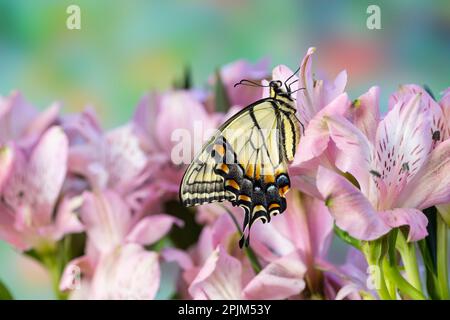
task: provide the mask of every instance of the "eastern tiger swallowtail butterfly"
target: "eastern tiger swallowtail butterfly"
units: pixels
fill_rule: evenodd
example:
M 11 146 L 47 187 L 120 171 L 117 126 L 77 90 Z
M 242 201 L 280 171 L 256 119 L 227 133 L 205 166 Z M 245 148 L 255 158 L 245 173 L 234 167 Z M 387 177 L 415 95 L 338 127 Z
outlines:
M 293 160 L 300 137 L 300 122 L 295 115 L 296 109 L 290 86 L 277 80 L 269 82 L 270 93 L 269 97 L 254 102 L 233 116 L 220 127 L 217 133 L 206 142 L 199 154 L 186 170 L 180 188 L 180 199 L 184 206 L 192 206 L 228 200 L 235 206 L 241 206 L 245 212 L 243 227 L 243 234 L 239 242 L 240 247 L 249 245 L 250 228 L 254 222 L 261 219 L 263 223 L 270 222 L 271 217 L 284 212 L 287 206 L 285 195 L 290 187 L 290 181 L 287 170 L 287 163 Z M 244 79 L 238 84 L 244 84 L 243 80 L 257 86 L 257 84 Z

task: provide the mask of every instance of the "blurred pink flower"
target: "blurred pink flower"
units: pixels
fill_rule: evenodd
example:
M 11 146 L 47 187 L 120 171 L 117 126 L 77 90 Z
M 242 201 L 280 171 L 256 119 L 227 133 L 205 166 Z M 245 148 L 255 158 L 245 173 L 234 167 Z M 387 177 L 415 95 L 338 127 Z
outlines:
M 343 265 L 337 266 L 322 261 L 320 267 L 326 275 L 324 282 L 324 290 L 326 296 L 338 300 L 348 299 L 355 300 L 360 300 L 363 298 L 369 298 L 373 299 L 378 296 L 372 289 L 368 288 L 368 282 L 370 275 L 370 269 L 362 252 L 352 247 L 351 246 L 347 252 L 346 262 Z
M 124 243 L 136 243 L 142 245 L 149 245 L 154 243 L 168 233 L 173 224 L 181 225 L 181 221 L 167 214 L 154 214 L 146 216 L 138 220 L 134 219 L 133 213 L 119 194 L 111 190 L 107 190 L 102 192 L 86 192 L 83 196 L 84 200 L 83 205 L 80 211 L 80 218 L 85 226 L 88 237 L 97 251 L 102 253 L 111 251 L 116 247 Z
M 100 133 L 96 136 L 91 137 L 91 140 L 86 143 L 73 145 L 69 150 L 69 171 L 86 177 L 94 188 L 107 189 L 105 188 L 114 189 L 122 192 L 128 189 L 135 181 L 138 175 L 142 173 L 147 163 L 147 157 L 140 147 L 138 136 L 135 134 L 131 125 L 125 125 L 105 133 Z
M 52 127 L 47 130 L 33 147 L 26 147 L 15 146 L 12 150 L 12 162 L 10 172 L 7 178 L 4 182 L 7 186 L 1 191 L 0 211 L 0 237 L 4 239 L 21 250 L 48 245 L 62 238 L 63 234 L 81 232 L 83 228 L 74 212 L 81 204 L 80 199 L 76 197 L 70 198 L 59 195 L 66 175 L 68 144 L 66 136 L 60 127 Z
M 450 140 L 443 141 L 433 150 L 431 109 L 422 107 L 422 94 L 407 95 L 398 101 L 379 124 L 377 128 L 375 140 L 371 140 L 345 118 L 341 117 L 327 118 L 327 122 L 330 129 L 331 137 L 340 151 L 336 160 L 336 165 L 341 171 L 351 173 L 357 180 L 360 190 L 339 174 L 320 167 L 317 178 L 317 185 L 339 227 L 358 239 L 373 240 L 388 232 L 392 228 L 404 225 L 410 226 L 408 240 L 413 241 L 421 239 L 427 235 L 426 227 L 427 219 L 420 210 L 439 204 L 448 203 L 450 199 L 448 190 L 450 183 L 448 172 L 450 164 Z
M 121 197 L 115 192 L 111 190 L 100 192 L 87 192 L 83 194 L 84 201 L 80 213 L 88 238 L 85 256 L 77 258 L 67 265 L 60 283 L 61 290 L 71 290 L 76 281 L 74 271 L 76 265 L 83 275 L 83 281 L 80 288 L 73 292 L 74 298 L 103 299 L 101 298 L 118 299 L 123 298 L 152 299 L 159 287 L 159 259 L 156 253 L 145 250 L 144 246 L 154 244 L 169 232 L 173 224 L 181 225 L 180 221 L 166 214 L 154 214 L 138 220 L 134 218 L 130 209 Z M 135 268 L 137 273 L 131 272 Z
M 78 113 L 63 115 L 60 118 L 60 123 L 69 140 L 69 145 L 71 146 L 83 144 L 92 142 L 98 140 L 102 135 L 102 130 L 99 119 L 98 119 L 94 109 L 89 106 L 82 111 Z
M 60 284 L 60 290 L 64 291 L 71 290 L 70 298 L 76 300 L 81 299 L 106 300 L 147 300 L 154 299 L 159 288 L 160 282 L 160 270 L 158 254 L 154 252 L 148 251 L 138 244 L 130 243 L 118 247 L 107 254 L 101 255 L 95 265 L 85 256 L 72 261 L 67 265 Z
M 238 60 L 222 67 L 220 70 L 221 79 L 224 85 L 229 98 L 231 106 L 245 107 L 250 104 L 262 98 L 262 88 L 259 88 L 247 86 L 233 86 L 237 83 L 244 79 L 259 83 L 269 75 L 268 69 L 269 67 L 269 63 L 268 59 L 263 59 L 254 64 L 252 64 L 245 60 Z M 210 82 L 213 86 L 216 80 L 216 76 L 211 76 Z
M 190 163 L 203 144 L 215 131 L 219 123 L 219 115 L 207 111 L 203 103 L 195 91 L 178 90 L 165 93 L 160 95 L 154 94 L 146 96 L 142 99 L 137 108 L 134 117 L 134 124 L 138 131 L 141 146 L 148 155 L 149 166 L 154 174 L 152 179 L 154 183 L 173 195 L 177 193 L 185 167 Z
M 59 110 L 60 109 L 59 104 L 55 103 L 42 113 L 40 113 L 27 101 L 25 99 L 20 92 L 14 91 L 7 97 L 0 97 L 0 145 L 13 141 L 17 144 L 27 147 L 31 146 L 40 136 L 43 132 L 56 122 Z

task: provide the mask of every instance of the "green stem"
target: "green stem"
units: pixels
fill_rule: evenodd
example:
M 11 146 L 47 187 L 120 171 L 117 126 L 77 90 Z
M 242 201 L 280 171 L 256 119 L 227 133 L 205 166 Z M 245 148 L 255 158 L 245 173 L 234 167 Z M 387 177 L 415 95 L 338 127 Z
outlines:
M 366 258 L 367 262 L 369 266 L 375 266 L 379 268 L 379 286 L 378 284 L 376 290 L 379 296 L 382 300 L 391 300 L 393 299 L 388 289 L 386 284 L 385 279 L 381 265 L 379 265 L 378 261 L 376 261 L 372 258 L 373 256 L 371 252 L 370 251 L 370 246 L 369 248 L 369 252 L 366 252 L 364 249 L 363 252 Z
M 250 246 L 249 247 L 245 247 L 244 251 L 251 264 L 252 268 L 257 275 L 262 269 L 261 265 L 258 260 L 256 255 Z M 230 210 L 224 206 L 222 206 L 224 209 L 228 214 L 232 220 L 238 230 L 239 236 L 242 236 L 242 232 L 240 228 L 239 224 L 235 217 Z
M 406 272 L 407 278 L 411 285 L 415 287 L 418 291 L 422 291 L 422 286 L 419 271 L 416 252 L 414 243 L 408 243 L 403 233 L 402 232 L 398 232 L 396 245 L 397 249 L 400 253 L 403 263 Z
M 448 229 L 446 224 L 440 214 L 438 213 L 437 218 L 437 271 L 438 289 L 442 300 L 449 300 L 448 273 Z
M 59 286 L 61 277 L 61 269 L 54 255 L 46 255 L 42 257 L 42 261 L 43 263 L 46 267 L 49 272 L 51 279 L 52 284 L 52 288 L 56 298 L 60 300 L 64 300 L 67 299 L 67 295 L 59 290 Z
M 426 297 L 418 290 L 414 287 L 407 281 L 403 278 L 395 265 L 391 265 L 387 259 L 383 259 L 383 268 L 386 272 L 386 276 L 390 279 L 390 281 L 394 282 L 395 284 L 402 293 L 410 297 L 415 300 L 426 300 Z

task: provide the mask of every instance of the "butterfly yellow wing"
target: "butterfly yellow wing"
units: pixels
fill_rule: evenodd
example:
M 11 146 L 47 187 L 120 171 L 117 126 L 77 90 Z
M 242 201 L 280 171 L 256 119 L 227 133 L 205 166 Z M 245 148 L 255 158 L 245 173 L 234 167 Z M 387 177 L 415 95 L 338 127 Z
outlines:
M 207 142 L 200 153 L 186 171 L 180 189 L 180 199 L 184 205 L 189 206 L 227 200 L 233 204 L 241 206 L 245 210 L 244 232 L 249 232 L 251 225 L 256 221 L 260 219 L 264 222 L 270 221 L 271 216 L 281 213 L 286 209 L 285 193 L 289 190 L 290 183 L 287 171 L 287 162 L 292 161 L 300 137 L 298 121 L 291 110 L 282 108 L 275 99 L 264 99 L 246 108 L 234 116 L 219 128 L 219 132 Z

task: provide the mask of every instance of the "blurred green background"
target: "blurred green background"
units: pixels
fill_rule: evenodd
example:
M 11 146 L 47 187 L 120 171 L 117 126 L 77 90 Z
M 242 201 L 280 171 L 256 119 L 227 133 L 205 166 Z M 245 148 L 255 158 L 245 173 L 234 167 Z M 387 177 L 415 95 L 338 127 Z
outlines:
M 380 85 L 382 90 L 382 108 L 386 108 L 388 95 L 402 83 L 426 84 L 437 94 L 450 84 L 450 2 L 446 0 L 325 1 L 223 0 L 217 1 L 195 0 L 186 1 L 102 0 L 57 0 L 0 0 L 0 95 L 7 95 L 13 88 L 22 91 L 28 99 L 42 109 L 55 100 L 63 102 L 65 112 L 79 111 L 89 104 L 95 108 L 107 128 L 127 121 L 140 97 L 150 89 L 166 89 L 189 67 L 192 71 L 195 86 L 204 87 L 208 77 L 220 65 L 243 58 L 254 62 L 263 57 L 270 58 L 273 66 L 282 63 L 295 69 L 310 45 L 318 48 L 314 64 L 316 70 L 332 76 L 346 68 L 349 76 L 348 91 L 355 98 L 373 85 Z M 0 276 L 11 289 L 17 298 L 52 298 L 45 272 L 30 261 L 22 258 L 5 244 L 0 242 Z M 66 29 L 67 8 L 72 3 L 81 7 L 82 30 Z M 370 30 L 366 28 L 367 8 L 372 3 L 381 7 L 381 30 Z M 334 261 L 343 261 L 341 250 L 333 250 L 332 254 Z

